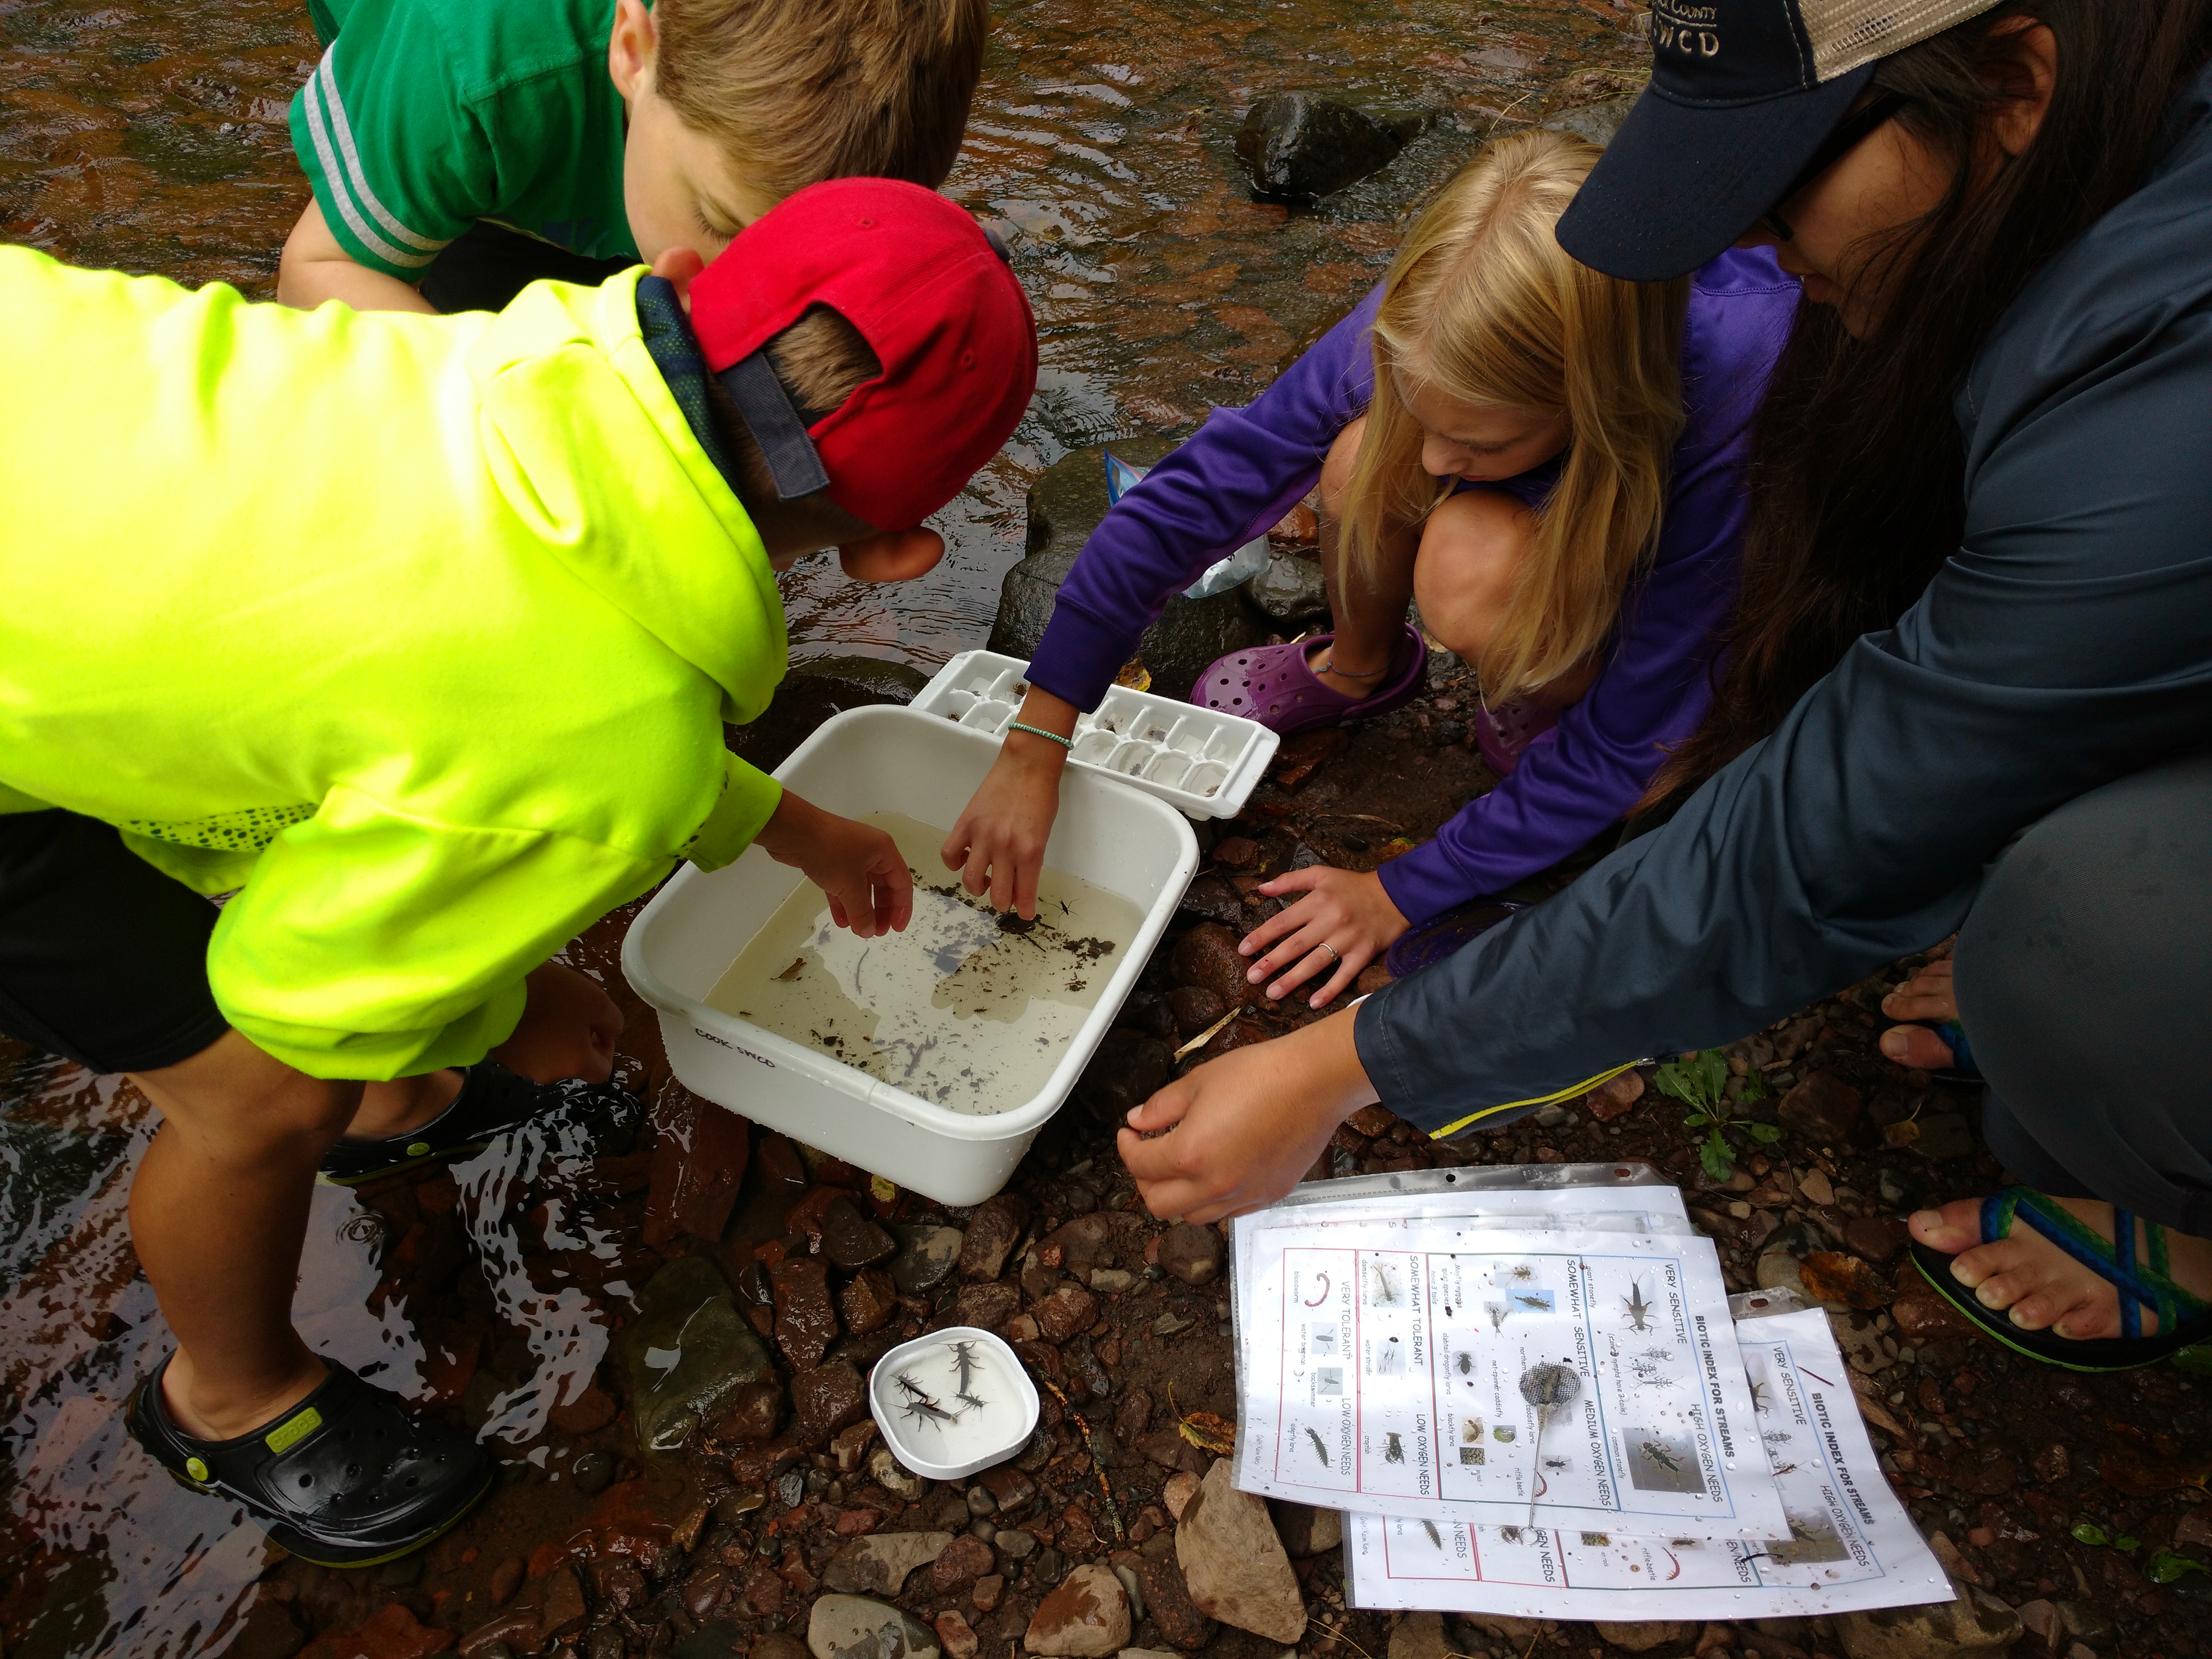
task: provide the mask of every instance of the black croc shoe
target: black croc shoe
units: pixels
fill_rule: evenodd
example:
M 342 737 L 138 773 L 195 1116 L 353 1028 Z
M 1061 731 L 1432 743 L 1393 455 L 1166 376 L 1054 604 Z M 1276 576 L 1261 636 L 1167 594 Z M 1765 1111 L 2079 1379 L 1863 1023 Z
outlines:
M 425 1421 L 409 1413 L 398 1398 L 331 1363 L 326 1380 L 292 1409 L 253 1433 L 223 1441 L 199 1441 L 177 1428 L 161 1400 L 167 1358 L 134 1391 L 125 1412 L 130 1434 L 181 1486 L 240 1504 L 276 1544 L 304 1559 L 328 1567 L 367 1566 L 403 1556 L 428 1543 L 458 1522 L 492 1485 L 496 1472 L 490 1456 L 467 1434 Z
M 472 1156 L 499 1137 L 561 1107 L 568 1098 L 558 1086 L 535 1085 L 489 1060 L 465 1069 L 460 1089 L 444 1112 L 410 1133 L 374 1140 L 341 1140 L 331 1147 L 319 1164 L 319 1177 L 327 1183 L 350 1186 L 444 1158 Z

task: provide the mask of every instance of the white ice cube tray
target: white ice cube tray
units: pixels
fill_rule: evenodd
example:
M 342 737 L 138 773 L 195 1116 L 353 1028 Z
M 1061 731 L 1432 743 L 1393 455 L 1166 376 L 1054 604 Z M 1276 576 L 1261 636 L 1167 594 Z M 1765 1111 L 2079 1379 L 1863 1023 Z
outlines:
M 1113 775 L 1198 818 L 1229 817 L 1241 811 L 1280 743 L 1279 734 L 1253 720 L 1207 710 L 1163 696 L 1117 686 L 1109 690 L 1098 708 L 1078 720 L 1070 763 Z M 953 657 L 913 702 L 914 709 L 937 714 L 986 735 L 1000 736 L 1017 716 L 1027 690 L 1028 661 L 973 649 Z

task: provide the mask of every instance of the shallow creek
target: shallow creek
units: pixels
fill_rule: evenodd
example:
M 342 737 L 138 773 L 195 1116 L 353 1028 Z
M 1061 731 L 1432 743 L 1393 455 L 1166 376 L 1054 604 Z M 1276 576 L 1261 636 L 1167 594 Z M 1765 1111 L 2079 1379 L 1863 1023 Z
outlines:
M 1630 13 L 1603 0 L 1481 6 L 1455 0 L 1283 0 L 1238 4 L 1147 0 L 1114 8 L 1036 0 L 1004 4 L 963 159 L 948 188 L 1008 237 L 1043 337 L 1041 393 L 1013 442 L 942 519 L 952 553 L 931 578 L 892 594 L 845 585 L 830 560 L 811 560 L 785 580 L 795 657 L 867 653 L 933 667 L 987 634 L 1001 574 L 1021 551 L 1026 483 L 1069 448 L 1117 434 L 1188 430 L 1212 404 L 1244 403 L 1378 277 L 1402 214 L 1491 131 L 1519 125 L 1571 71 L 1636 66 Z M 122 1434 L 117 1410 L 136 1376 L 167 1349 L 168 1337 L 127 1241 L 128 1182 L 155 1126 L 151 1108 L 121 1082 L 0 1042 L 0 1644 L 14 1656 L 196 1654 L 268 1558 L 258 1529 L 161 1477 Z M 285 0 L 0 1 L 0 237 L 77 261 L 271 291 L 278 247 L 307 196 L 289 151 L 284 111 L 317 52 L 303 7 Z M 470 1400 L 503 1455 L 556 1476 L 548 1413 L 581 1394 L 633 1285 L 613 1265 L 641 1247 L 589 1222 L 592 1155 L 611 1129 L 602 1109 L 521 1134 L 453 1170 L 453 1200 L 428 1236 L 466 1238 L 471 1315 L 504 1383 Z M 296 1313 L 315 1346 L 408 1393 L 435 1393 L 461 1340 L 410 1293 L 405 1240 L 395 1249 L 387 1218 L 329 1187 L 316 1194 Z M 1308 212 L 1251 201 L 1232 153 L 1237 121 L 1260 95 L 1293 87 L 1333 88 L 1437 116 L 1393 167 Z M 598 1261 L 591 1276 L 550 1264 Z

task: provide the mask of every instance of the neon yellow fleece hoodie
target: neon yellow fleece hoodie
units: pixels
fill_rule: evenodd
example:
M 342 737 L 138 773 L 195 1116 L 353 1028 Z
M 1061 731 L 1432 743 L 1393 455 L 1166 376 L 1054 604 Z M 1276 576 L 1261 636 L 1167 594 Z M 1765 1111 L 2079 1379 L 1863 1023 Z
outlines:
M 523 975 L 592 920 L 649 888 L 685 855 L 710 868 L 735 858 L 775 810 L 779 787 L 725 751 L 720 722 L 756 718 L 784 672 L 787 641 L 775 579 L 752 524 L 691 432 L 640 336 L 633 272 L 595 289 L 538 283 L 501 313 L 434 317 L 248 304 L 234 290 L 70 270 L 33 251 L 0 247 L 0 384 L 15 389 L 0 416 L 0 812 L 57 806 L 116 824 L 141 857 L 206 894 L 236 889 L 212 935 L 208 972 L 217 1003 L 235 1028 L 285 1062 L 319 1077 L 380 1079 L 475 1061 L 511 1033 L 523 1007 Z

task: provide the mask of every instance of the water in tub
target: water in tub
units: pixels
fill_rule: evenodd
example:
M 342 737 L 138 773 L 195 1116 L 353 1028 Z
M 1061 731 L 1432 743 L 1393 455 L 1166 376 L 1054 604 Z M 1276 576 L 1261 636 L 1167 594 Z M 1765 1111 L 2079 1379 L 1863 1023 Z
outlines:
M 864 819 L 890 834 L 915 875 L 915 915 L 905 932 L 866 940 L 832 923 L 823 892 L 804 881 L 744 947 L 705 1000 L 708 1004 L 952 1110 L 984 1115 L 1021 1106 L 1038 1093 L 1092 1008 L 1144 916 L 1137 904 L 1048 866 L 1042 872 L 1035 923 L 995 915 L 986 901 L 967 896 L 938 856 L 945 832 L 897 814 L 878 813 Z
M 894 1368 L 878 1373 L 872 1382 L 878 1399 L 894 1418 L 896 1437 L 919 1456 L 939 1465 L 952 1465 L 1002 1454 L 1020 1438 L 1024 1414 L 1022 1398 L 994 1348 L 981 1342 L 955 1340 L 915 1351 Z

